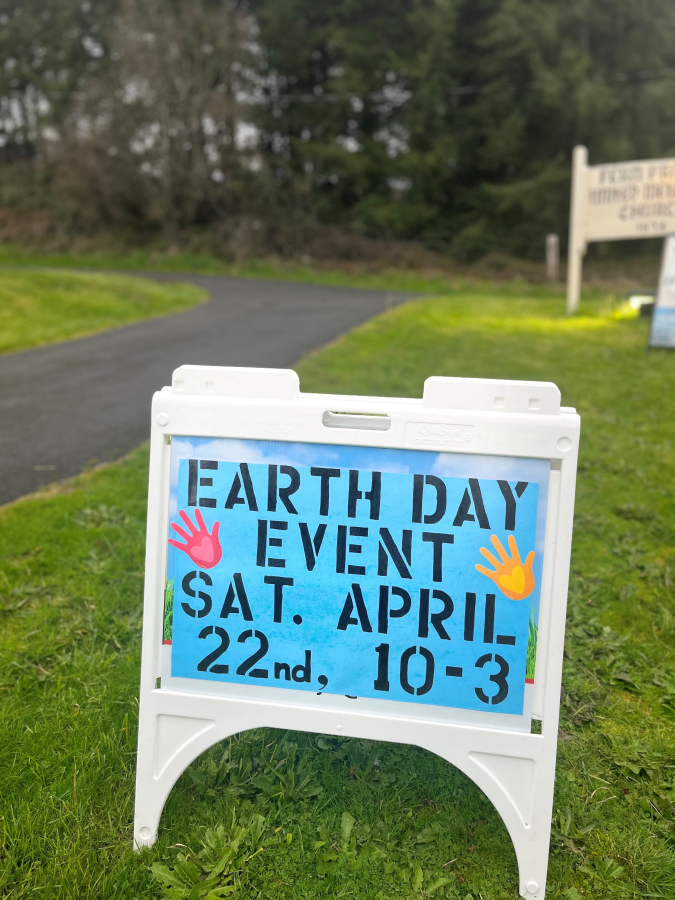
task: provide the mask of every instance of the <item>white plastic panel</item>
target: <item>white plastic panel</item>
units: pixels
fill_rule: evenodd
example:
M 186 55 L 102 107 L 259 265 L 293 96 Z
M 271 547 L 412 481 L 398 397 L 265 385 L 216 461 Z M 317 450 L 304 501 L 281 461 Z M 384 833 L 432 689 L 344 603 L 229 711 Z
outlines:
M 212 367 L 183 365 L 173 373 L 172 388 L 174 393 L 198 395 L 202 394 L 215 396 L 244 398 L 263 397 L 271 399 L 292 399 L 299 394 L 299 380 L 297 374 L 291 370 L 233 367 Z
M 560 411 L 560 390 L 552 383 L 442 377 L 434 376 L 425 380 L 423 402 L 425 407 L 462 410 L 472 410 L 547 415 L 558 415 Z

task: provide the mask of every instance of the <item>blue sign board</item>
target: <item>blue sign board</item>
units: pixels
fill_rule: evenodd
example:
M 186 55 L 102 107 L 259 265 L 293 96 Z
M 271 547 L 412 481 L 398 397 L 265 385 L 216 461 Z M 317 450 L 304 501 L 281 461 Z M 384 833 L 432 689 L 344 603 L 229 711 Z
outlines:
M 675 349 L 675 236 L 671 235 L 664 240 L 662 260 L 657 294 L 653 309 L 649 340 L 649 347 Z
M 660 307 L 656 305 L 653 311 L 650 338 L 649 342 L 651 347 L 675 348 L 675 307 Z
M 421 451 L 270 441 L 173 437 L 165 642 L 171 644 L 171 676 L 515 714 L 523 714 L 525 683 L 533 679 L 549 472 L 549 461 Z

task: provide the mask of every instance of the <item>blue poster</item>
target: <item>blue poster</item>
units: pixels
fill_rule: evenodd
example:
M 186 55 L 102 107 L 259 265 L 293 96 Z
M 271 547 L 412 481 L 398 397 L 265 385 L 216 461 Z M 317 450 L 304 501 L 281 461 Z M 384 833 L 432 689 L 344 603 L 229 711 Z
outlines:
M 522 715 L 526 682 L 533 679 L 543 554 L 549 461 L 460 454 L 271 441 L 173 437 L 164 642 L 171 644 L 171 676 L 220 681 Z
M 668 235 L 664 241 L 661 268 L 657 293 L 652 313 L 652 318 L 648 346 L 655 348 L 666 348 L 675 349 L 675 235 Z
M 661 307 L 657 305 L 653 308 L 649 345 L 652 347 L 670 348 L 675 349 L 675 307 Z

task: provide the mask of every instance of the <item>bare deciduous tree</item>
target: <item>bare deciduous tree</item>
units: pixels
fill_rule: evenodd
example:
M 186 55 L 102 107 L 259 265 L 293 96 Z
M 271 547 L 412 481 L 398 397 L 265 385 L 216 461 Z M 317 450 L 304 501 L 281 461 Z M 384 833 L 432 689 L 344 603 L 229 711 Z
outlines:
M 190 0 L 189 4 L 160 0 L 124 0 L 112 32 L 110 61 L 104 73 L 85 82 L 55 153 L 57 178 L 63 190 L 74 197 L 78 210 L 89 208 L 91 222 L 155 221 L 171 233 L 219 215 L 238 213 L 247 186 L 259 165 L 256 153 L 256 131 L 246 120 L 246 107 L 255 102 L 261 67 L 261 54 L 256 43 L 256 24 L 242 3 L 226 0 Z

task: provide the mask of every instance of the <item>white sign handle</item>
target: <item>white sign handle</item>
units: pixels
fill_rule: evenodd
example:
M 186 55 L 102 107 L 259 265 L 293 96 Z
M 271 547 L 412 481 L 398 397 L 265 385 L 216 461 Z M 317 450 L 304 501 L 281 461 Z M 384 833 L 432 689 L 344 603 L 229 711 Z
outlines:
M 578 145 L 573 149 L 571 198 L 568 253 L 567 296 L 567 313 L 571 315 L 577 312 L 579 306 L 581 286 L 583 256 L 586 252 L 586 244 L 584 228 L 586 197 L 586 175 L 588 167 L 588 152 L 586 146 Z

